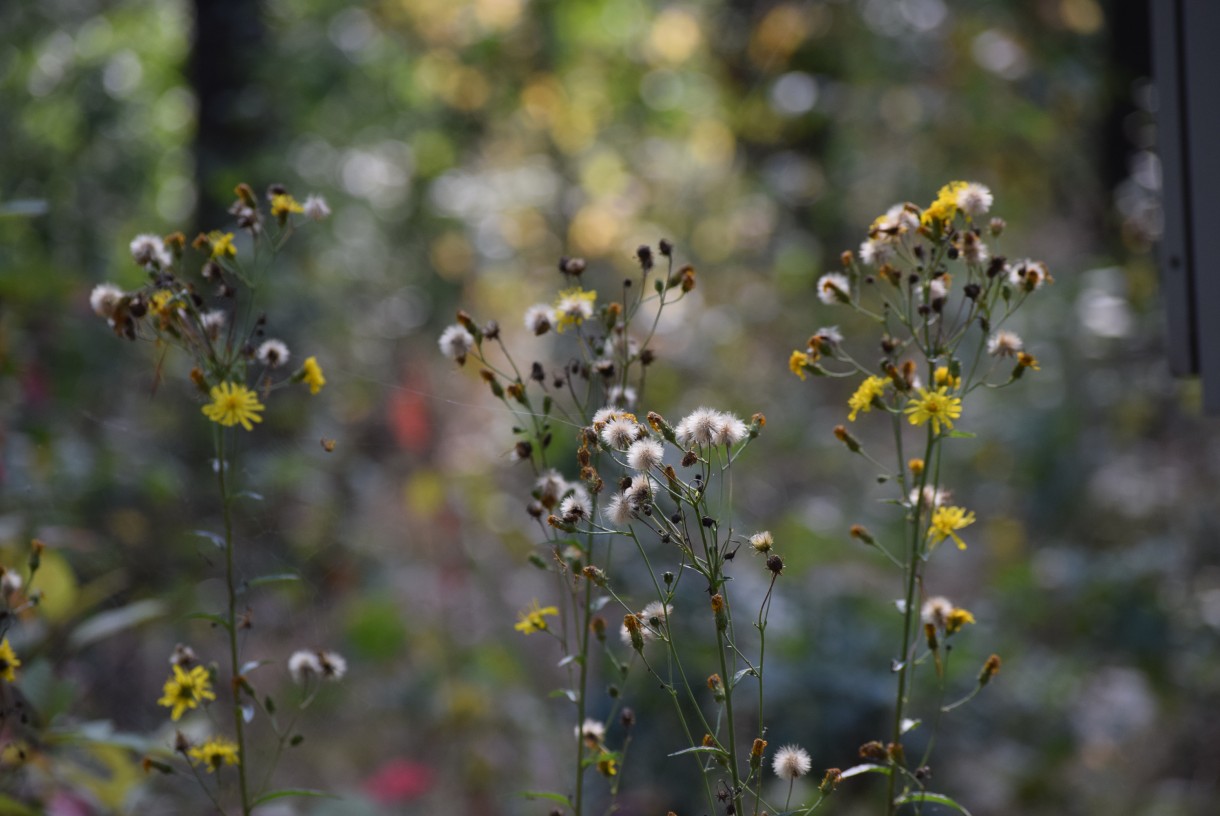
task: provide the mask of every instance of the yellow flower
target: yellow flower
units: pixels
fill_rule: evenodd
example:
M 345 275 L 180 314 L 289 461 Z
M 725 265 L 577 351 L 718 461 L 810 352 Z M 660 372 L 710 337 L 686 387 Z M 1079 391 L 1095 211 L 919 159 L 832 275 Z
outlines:
M 544 616 L 558 616 L 558 610 L 556 606 L 540 607 L 538 601 L 534 598 L 530 609 L 520 613 L 519 621 L 515 624 L 514 628 L 526 635 L 546 630 L 548 627 Z
M 239 764 L 239 758 L 237 745 L 223 738 L 215 737 L 210 739 L 200 746 L 190 748 L 188 754 L 190 758 L 206 766 L 208 774 L 220 768 L 222 764 L 235 765 Z
M 211 420 L 227 427 L 240 423 L 248 432 L 253 429 L 252 422 L 262 422 L 262 417 L 258 415 L 265 407 L 259 402 L 256 393 L 239 383 L 224 382 L 211 388 L 210 393 L 213 403 L 202 407 L 202 412 Z
M 945 626 L 946 635 L 951 635 L 956 633 L 962 629 L 966 624 L 973 624 L 976 622 L 974 616 L 967 609 L 955 607 L 951 610 L 946 619 Z
M 157 703 L 172 709 L 171 718 L 176 722 L 187 709 L 194 709 L 203 701 L 217 699 L 211 688 L 208 672 L 203 666 L 197 665 L 191 668 L 189 672 L 175 664 L 173 668 L 173 676 L 165 682 L 162 696 Z
M 148 306 L 151 313 L 165 321 L 172 317 L 175 312 L 181 311 L 181 305 L 177 303 L 170 304 L 175 295 L 172 291 L 163 289 L 156 292 L 150 296 Z
M 555 328 L 557 332 L 562 332 L 568 327 L 580 325 L 583 321 L 592 317 L 594 313 L 593 305 L 596 299 L 596 291 L 586 291 L 577 287 L 572 289 L 561 291 L 555 305 L 555 313 L 557 320 Z
M 21 667 L 21 661 L 17 658 L 6 636 L 0 644 L 0 679 L 9 682 L 15 682 L 16 678 L 16 668 Z
M 947 538 L 952 538 L 957 544 L 960 549 L 966 549 L 966 544 L 956 532 L 974 523 L 976 519 L 975 514 L 961 507 L 951 506 L 941 506 L 936 509 L 932 517 L 928 534 L 933 546 L 942 542 Z
M 212 231 L 208 236 L 211 248 L 211 257 L 214 259 L 224 257 L 234 257 L 238 254 L 236 248 L 233 244 L 234 233 L 222 233 L 219 231 Z
M 849 416 L 849 421 L 855 421 L 859 411 L 869 412 L 872 407 L 873 401 L 883 396 L 886 386 L 890 382 L 887 378 L 878 376 L 870 376 L 863 381 L 856 391 L 849 399 L 848 404 L 851 409 Z
M 957 193 L 967 185 L 965 181 L 952 181 L 939 190 L 937 198 L 921 215 L 921 224 L 928 226 L 934 223 L 944 223 L 952 220 L 957 212 Z
M 919 389 L 919 397 L 910 400 L 905 410 L 912 425 L 920 425 L 931 421 L 934 434 L 940 434 L 942 425 L 947 429 L 953 429 L 953 421 L 961 417 L 961 399 L 948 395 L 946 387 L 942 386 L 933 391 L 922 388 Z
M 618 762 L 614 755 L 603 753 L 599 758 L 597 762 L 597 769 L 603 776 L 610 777 L 615 777 L 618 773 Z
M 299 203 L 290 194 L 284 193 L 273 195 L 271 202 L 271 214 L 278 218 L 286 217 L 289 213 L 301 213 L 304 211 L 303 206 Z
M 795 349 L 790 355 L 789 364 L 790 371 L 804 381 L 806 378 L 805 366 L 812 362 L 809 354 Z
M 1031 355 L 1025 352 L 1018 352 L 1018 366 L 1021 368 L 1029 368 L 1035 371 L 1040 371 L 1040 365 L 1037 359 Z
M 956 389 L 960 387 L 961 383 L 961 377 L 951 375 L 949 368 L 944 366 L 936 368 L 934 375 L 934 382 L 937 387 L 944 386 L 950 389 Z
M 320 366 L 314 356 L 310 356 L 303 362 L 301 375 L 302 379 L 309 387 L 312 394 L 317 394 L 326 383 Z

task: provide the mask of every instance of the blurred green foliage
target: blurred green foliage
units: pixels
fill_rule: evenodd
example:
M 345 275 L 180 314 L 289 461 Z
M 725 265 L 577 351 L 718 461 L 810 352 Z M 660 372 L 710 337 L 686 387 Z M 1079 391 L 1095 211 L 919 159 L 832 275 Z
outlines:
M 114 339 L 86 305 L 93 284 L 141 282 L 125 248 L 134 234 L 216 226 L 236 181 L 327 195 L 335 214 L 277 271 L 270 330 L 318 349 L 330 383 L 315 412 L 276 405 L 244 455 L 244 481 L 267 498 L 241 506 L 238 519 L 249 575 L 297 569 L 306 580 L 255 595 L 256 639 L 269 655 L 321 644 L 352 656 L 351 681 L 316 702 L 322 725 L 286 762 L 283 782 L 328 787 L 347 796 L 310 812 L 546 812 L 515 795 L 524 788 L 563 790 L 569 710 L 545 694 L 561 683 L 553 652 L 510 631 L 512 615 L 547 588 L 524 559 L 533 544 L 523 507 L 528 479 L 508 462 L 509 429 L 475 379 L 439 360 L 433 339 L 459 302 L 547 360 L 548 344 L 521 336 L 520 313 L 559 284 L 553 263 L 563 253 L 589 258 L 591 286 L 615 290 L 636 245 L 667 236 L 700 271 L 696 296 L 662 326 L 647 407 L 680 413 L 703 403 L 769 418 L 738 502 L 753 524 L 773 530 L 788 563 L 776 604 L 772 745 L 801 741 L 819 766 L 848 766 L 885 717 L 894 624 L 886 571 L 845 536 L 857 519 L 882 534 L 891 519 L 865 467 L 832 439 L 848 395 L 831 383 L 798 388 L 785 367 L 788 350 L 840 315 L 818 303 L 811 286 L 893 201 L 927 202 L 950 177 L 988 183 L 1010 225 L 1002 245 L 1042 256 L 1058 279 L 1045 307 L 1018 328 L 1044 365 L 1036 380 L 962 421 L 980 437 L 957 446 L 958 492 L 985 523 L 935 589 L 972 608 L 980 622 L 960 649 L 963 665 L 1002 653 L 1004 673 L 947 727 L 936 779 L 976 813 L 1207 814 L 1214 808 L 1220 678 L 1220 557 L 1216 552 L 1217 439 L 1191 392 L 1168 379 L 1150 246 L 1150 97 L 1124 55 L 1133 11 L 1096 0 L 847 0 L 764 3 L 269 0 L 240 7 L 262 25 L 241 91 L 207 103 L 261 131 L 217 171 L 194 163 L 200 99 L 189 77 L 194 8 L 187 2 L 47 0 L 0 5 L 0 389 L 0 561 L 19 564 L 31 536 L 44 538 L 66 569 L 42 619 L 17 646 L 28 659 L 24 684 L 55 734 L 101 719 L 167 746 L 154 702 L 173 643 L 210 644 L 210 632 L 182 616 L 215 596 L 206 546 L 189 531 L 216 526 L 217 502 L 197 487 L 210 449 L 182 360 Z M 624 691 L 638 717 L 637 752 L 625 770 L 623 813 L 684 812 L 664 708 L 641 679 Z M 100 812 L 178 813 L 190 787 L 167 779 L 116 791 L 94 778 L 7 770 L 2 786 L 27 802 L 87 801 Z M 171 612 L 95 642 L 71 639 L 94 615 L 159 597 Z M 842 813 L 864 813 L 876 790 L 853 784 L 832 802 Z M 1114 171 L 1112 156 L 1131 157 L 1132 174 Z M 97 762 L 139 762 L 129 751 Z

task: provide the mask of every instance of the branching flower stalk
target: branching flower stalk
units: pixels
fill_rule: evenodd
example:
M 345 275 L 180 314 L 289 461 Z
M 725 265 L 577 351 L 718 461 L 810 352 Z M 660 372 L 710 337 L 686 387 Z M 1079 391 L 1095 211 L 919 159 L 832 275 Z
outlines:
M 688 265 L 675 268 L 671 244 L 662 240 L 657 251 L 645 246 L 638 249 L 639 276 L 622 281 L 623 302 L 599 302 L 595 291 L 583 288 L 584 261 L 565 258 L 559 262 L 565 285 L 554 302 L 530 307 L 523 322 L 531 335 L 561 334 L 571 338 L 565 364 L 555 367 L 515 362 L 497 322 L 479 325 L 465 312 L 439 336 L 440 350 L 460 365 L 473 360 L 491 391 L 516 417 L 514 458 L 531 463 L 535 482 L 528 508 L 543 536 L 532 563 L 555 573 L 562 582 L 565 612 L 534 602 L 515 625 L 521 633 L 551 632 L 547 617 L 558 616 L 565 622 L 557 634 L 574 687 L 563 692 L 576 707 L 578 760 L 570 795 L 545 794 L 549 799 L 563 798 L 572 813 L 583 814 L 589 807 L 588 767 L 607 777 L 612 809 L 619 790 L 633 718 L 624 707 L 622 748 L 610 751 L 605 735 L 610 724 L 590 720 L 594 643 L 600 644 L 610 670 L 611 711 L 619 711 L 632 665 L 637 662 L 668 694 L 688 747 L 673 754 L 689 754 L 701 772 L 709 810 L 729 806 L 743 814 L 746 794 L 753 791 L 755 813 L 762 807 L 763 701 L 760 684 L 756 738 L 744 740 L 734 698 L 740 679 L 762 677 L 762 655 L 752 662 L 743 654 L 733 622 L 726 569 L 744 542 L 732 530 L 732 464 L 766 424 L 760 413 L 747 422 L 719 409 L 698 408 L 674 426 L 654 411 L 637 416 L 647 369 L 656 358 L 650 344 L 665 309 L 695 287 L 695 270 Z M 687 616 L 674 617 L 687 573 L 703 584 L 695 590 L 711 601 L 706 631 L 715 650 L 714 669 L 705 683 L 693 683 L 675 633 L 686 627 Z M 565 478 L 545 458 L 555 432 L 566 424 L 576 429 L 578 479 Z M 783 562 L 772 553 L 764 563 L 772 578 L 754 623 L 762 639 L 771 592 Z M 648 603 L 631 601 L 632 574 L 645 575 L 653 597 Z M 614 540 L 630 539 L 638 562 L 611 561 Z M 620 613 L 624 659 L 615 655 L 606 630 Z M 660 582 L 652 561 L 657 558 L 674 561 Z M 656 255 L 666 259 L 664 274 L 657 274 Z M 701 696 L 711 691 L 715 717 Z M 769 546 L 751 545 L 754 554 L 765 554 Z M 664 644 L 663 660 L 657 660 L 655 643 Z M 634 326 L 644 326 L 643 339 L 637 339 Z M 743 660 L 748 669 L 733 673 Z
M 211 687 L 214 674 L 223 678 L 231 693 L 234 742 L 217 735 L 196 746 L 180 733 L 173 750 L 188 766 L 213 805 L 223 814 L 226 797 L 221 774 L 225 765 L 236 765 L 238 810 L 247 816 L 263 801 L 286 793 L 251 789 L 247 726 L 258 706 L 272 723 L 278 739 L 275 762 L 289 736 L 274 725 L 272 698 L 259 696 L 248 673 L 266 660 L 242 664 L 241 633 L 252 626 L 249 610 L 239 610 L 239 598 L 250 584 L 240 578 L 232 513 L 234 500 L 240 496 L 234 485 L 237 425 L 247 432 L 263 421 L 264 403 L 273 392 L 301 383 L 315 395 L 327 382 L 315 357 L 308 357 L 295 370 L 288 367 L 290 352 L 284 341 L 265 337 L 267 318 L 256 314 L 255 297 L 264 274 L 295 229 L 295 215 L 320 220 L 330 213 L 324 201 L 315 195 L 300 204 L 280 185 L 270 187 L 265 206 L 248 185 L 240 184 L 230 211 L 249 240 L 252 261 L 245 263 L 233 232 L 214 231 L 199 235 L 191 245 L 203 258 L 193 264 L 183 234 L 138 236 L 130 243 L 133 258 L 148 274 L 148 283 L 132 292 L 107 283 L 94 288 L 89 303 L 120 338 L 150 340 L 160 347 L 179 347 L 194 363 L 189 377 L 200 394 L 209 400 L 200 411 L 212 424 L 214 467 L 222 514 L 223 534 L 211 537 L 224 554 L 225 603 L 223 614 L 197 614 L 220 625 L 227 634 L 225 673 L 203 667 L 191 648 L 180 645 L 171 660 L 173 672 L 160 703 L 171 708 L 173 721 L 217 698 Z M 292 656 L 288 666 L 295 680 L 339 679 L 347 667 L 342 658 L 328 651 L 305 651 Z M 216 775 L 215 794 L 198 771 Z M 151 767 L 168 769 L 164 763 L 151 762 Z M 276 762 L 266 769 L 268 782 Z
M 1015 333 L 1001 328 L 1032 294 L 1053 280 L 1042 263 L 1030 260 L 1010 261 L 994 254 L 984 241 L 1000 239 L 1006 225 L 998 217 L 983 222 L 994 200 L 990 191 L 978 183 L 950 182 L 926 209 L 909 203 L 896 205 L 875 220 L 858 253 L 843 253 L 843 271 L 826 274 L 818 282 L 818 295 L 827 306 L 846 306 L 880 329 L 881 361 L 873 366 L 862 364 L 850 353 L 838 328 L 822 328 L 788 358 L 791 371 L 803 381 L 808 375 L 864 378 L 848 402 L 850 424 L 874 410 L 890 414 L 896 464 L 891 470 L 882 465 L 843 424 L 835 428 L 835 436 L 853 453 L 886 470 L 881 479 L 897 487 L 895 503 L 904 509 L 905 532 L 898 553 L 861 525 L 852 526 L 851 536 L 876 550 L 901 570 L 901 638 L 892 669 L 896 677 L 895 703 L 887 742 L 873 741 L 860 748 L 862 757 L 872 763 L 857 770 L 879 770 L 888 776 L 885 812 L 892 815 L 905 803 L 923 803 L 933 734 L 918 766 L 908 766 L 902 738 L 919 723 L 910 717 L 914 673 L 929 657 L 937 670 L 938 692 L 932 730 L 939 726 L 941 715 L 974 696 L 999 669 L 999 657 L 989 658 L 972 692 L 956 704 L 942 706 L 948 650 L 945 642 L 975 620 L 970 612 L 927 592 L 927 567 L 939 544 L 950 538 L 963 550 L 967 545 L 959 532 L 976 522 L 974 512 L 953 504 L 941 478 L 942 454 L 947 440 L 974 436 L 954 428 L 964 414 L 963 403 L 975 390 L 1005 388 L 1039 365 Z M 905 458 L 904 425 L 920 427 L 920 458 Z M 917 625 L 922 624 L 926 652 L 920 649 Z

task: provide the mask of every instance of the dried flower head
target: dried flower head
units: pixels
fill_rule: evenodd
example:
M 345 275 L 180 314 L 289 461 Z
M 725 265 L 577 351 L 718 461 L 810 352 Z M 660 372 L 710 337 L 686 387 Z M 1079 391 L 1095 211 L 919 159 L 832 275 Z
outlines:
M 660 466 L 663 461 L 664 449 L 661 443 L 649 437 L 645 437 L 637 440 L 631 444 L 627 451 L 627 459 L 629 467 L 639 472 L 647 472 Z
M 811 758 L 807 752 L 799 746 L 793 744 L 781 747 L 774 756 L 772 766 L 775 775 L 783 779 L 794 780 L 808 773 L 812 766 Z
M 286 344 L 277 339 L 268 339 L 259 346 L 256 352 L 256 359 L 268 368 L 276 368 L 286 364 L 290 357 L 290 353 Z
M 850 282 L 846 276 L 840 273 L 827 273 L 820 278 L 817 285 L 818 296 L 823 303 L 830 305 L 850 302 Z
M 303 684 L 313 677 L 321 676 L 322 670 L 317 651 L 311 650 L 298 650 L 291 655 L 287 663 L 289 672 L 295 682 Z
M 990 337 L 987 344 L 988 353 L 993 356 L 1002 357 L 1015 357 L 1023 348 L 1023 341 L 1016 333 L 1005 330 L 999 330 Z
M 311 194 L 306 199 L 303 205 L 302 210 L 305 216 L 315 221 L 320 221 L 324 220 L 331 215 L 331 210 L 323 196 L 315 194 Z
M 124 296 L 124 291 L 111 283 L 103 283 L 94 287 L 90 295 L 90 305 L 95 314 L 104 318 L 111 318 L 119 304 Z
M 454 324 L 445 329 L 438 340 L 438 344 L 442 353 L 460 365 L 464 364 L 467 354 L 475 347 L 475 341 L 473 336 L 466 328 L 459 324 Z

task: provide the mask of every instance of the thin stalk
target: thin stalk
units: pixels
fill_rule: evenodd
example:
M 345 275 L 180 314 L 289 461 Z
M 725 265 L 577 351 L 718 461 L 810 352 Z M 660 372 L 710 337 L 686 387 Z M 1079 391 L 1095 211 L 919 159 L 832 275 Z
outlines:
M 238 682 L 240 671 L 237 628 L 238 624 L 236 613 L 237 599 L 232 526 L 231 500 L 226 477 L 228 466 L 225 448 L 225 431 L 217 427 L 214 438 L 217 461 L 218 485 L 222 499 L 225 551 L 225 570 L 227 597 L 227 627 L 233 700 L 233 713 L 238 755 L 238 774 L 242 814 L 248 816 L 251 812 L 247 775 L 247 755 L 244 734 L 244 722 L 240 702 L 240 686 Z

